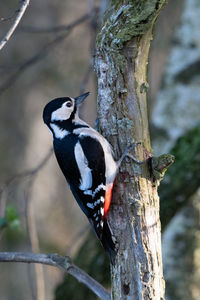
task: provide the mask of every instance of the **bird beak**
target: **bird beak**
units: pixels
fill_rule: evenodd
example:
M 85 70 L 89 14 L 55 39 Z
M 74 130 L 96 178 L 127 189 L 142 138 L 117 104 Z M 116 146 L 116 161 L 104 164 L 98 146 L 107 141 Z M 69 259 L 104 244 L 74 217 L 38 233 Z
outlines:
M 75 105 L 78 106 L 82 103 L 89 94 L 89 92 L 85 93 L 73 99 L 75 99 Z

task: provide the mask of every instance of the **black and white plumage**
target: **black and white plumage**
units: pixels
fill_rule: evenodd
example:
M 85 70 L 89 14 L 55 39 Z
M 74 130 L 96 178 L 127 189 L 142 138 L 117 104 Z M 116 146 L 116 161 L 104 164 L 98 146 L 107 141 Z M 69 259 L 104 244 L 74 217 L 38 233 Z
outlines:
M 78 110 L 79 106 L 90 93 L 87 93 L 75 98 L 66 97 L 54 99 L 45 106 L 42 118 L 53 134 L 53 142 L 55 154 L 59 165 L 67 181 L 74 196 L 82 210 L 86 215 L 96 234 L 101 241 L 104 247 L 109 253 L 112 260 L 115 255 L 115 246 L 106 220 L 110 205 L 113 184 L 118 170 L 118 164 L 113 158 L 111 147 L 105 138 L 79 118 Z

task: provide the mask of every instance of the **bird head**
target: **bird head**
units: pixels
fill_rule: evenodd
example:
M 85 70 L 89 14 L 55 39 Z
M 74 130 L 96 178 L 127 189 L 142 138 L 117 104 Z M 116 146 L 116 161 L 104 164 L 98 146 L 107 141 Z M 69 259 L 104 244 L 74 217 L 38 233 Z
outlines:
M 67 121 L 68 120 L 73 120 L 78 110 L 79 105 L 82 103 L 89 94 L 89 92 L 87 92 L 75 98 L 66 97 L 58 98 L 54 99 L 47 104 L 44 109 L 43 114 L 43 119 L 45 124 L 46 124 L 49 128 L 51 123 Z

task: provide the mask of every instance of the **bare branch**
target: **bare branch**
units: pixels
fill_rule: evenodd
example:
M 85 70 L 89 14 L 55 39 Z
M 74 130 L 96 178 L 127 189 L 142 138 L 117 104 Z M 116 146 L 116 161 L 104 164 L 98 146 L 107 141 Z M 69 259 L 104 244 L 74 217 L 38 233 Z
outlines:
M 91 73 L 92 75 L 93 68 L 91 63 L 90 63 L 87 70 L 86 71 L 86 72 L 80 85 L 79 93 L 81 94 L 84 93 L 86 84 L 87 84 L 90 78 Z
M 0 189 L 0 217 L 4 217 L 5 213 L 6 204 L 8 191 L 9 186 L 17 179 L 26 178 L 24 177 L 30 176 L 34 177 L 45 165 L 51 156 L 53 152 L 53 149 L 50 149 L 50 150 L 41 161 L 37 166 L 31 169 L 18 174 L 14 175 L 8 179 L 7 180 L 2 186 Z M 30 178 L 32 179 L 31 181 L 35 178 Z M 0 238 L 1 240 L 1 236 L 0 234 Z
M 51 156 L 53 152 L 53 151 L 52 147 L 45 156 L 37 166 L 29 170 L 22 172 L 18 174 L 14 175 L 7 180 L 4 185 L 7 186 L 11 184 L 15 179 L 23 178 L 27 176 L 32 176 L 38 173 L 45 165 Z
M 48 52 L 56 46 L 66 38 L 76 26 L 80 24 L 86 20 L 86 15 L 83 16 L 67 26 L 66 25 L 67 32 L 64 33 L 57 36 L 51 41 L 45 45 L 34 55 L 18 66 L 17 68 L 11 76 L 1 84 L 0 89 L 0 95 L 12 85 L 27 68 L 36 63 L 48 54 Z
M 35 263 L 39 263 L 51 266 L 54 266 L 63 270 L 68 273 L 74 277 L 80 282 L 87 286 L 89 289 L 101 299 L 104 300 L 110 300 L 110 295 L 106 289 L 104 287 L 91 277 L 85 272 L 75 265 L 71 263 L 71 259 L 68 257 L 63 257 L 56 254 L 39 254 L 33 253 L 11 252 L 0 252 L 0 262 L 12 262 Z
M 89 228 L 89 224 L 88 224 L 82 228 L 81 229 L 78 233 L 73 236 L 71 240 L 69 245 L 67 245 L 66 252 L 67 253 L 72 253 L 74 249 L 80 241 L 80 239 L 84 238 L 82 237 L 86 235 L 86 233 L 88 233 Z
M 27 68 L 36 63 L 40 60 L 55 46 L 60 42 L 64 40 L 69 34 L 69 32 L 66 33 L 61 35 L 57 37 L 50 42 L 48 43 L 39 50 L 35 55 L 28 59 L 18 67 L 18 68 L 0 87 L 0 95 L 6 90 L 13 84 L 15 83 L 15 82 L 19 77 Z
M 29 0 L 24 0 L 22 5 L 21 8 L 20 8 L 15 20 L 13 24 L 8 31 L 0 43 L 0 50 L 4 47 L 10 38 L 11 36 L 14 32 L 22 17 L 25 12 L 26 9 L 29 4 Z
M 6 22 L 11 20 L 16 16 L 19 11 L 19 9 L 17 9 L 13 14 L 5 18 L 3 17 L 0 18 L 0 23 Z
M 26 26 L 20 27 L 19 32 L 30 33 L 56 33 L 56 32 L 72 30 L 73 28 L 87 20 L 89 18 L 89 14 L 85 14 L 76 20 L 71 23 L 71 24 L 55 26 L 47 28 L 39 28 Z
M 28 236 L 28 240 L 31 252 L 40 252 L 39 245 L 39 241 L 38 234 L 36 226 L 35 213 L 34 214 L 33 202 L 31 196 L 31 190 L 33 185 L 36 178 L 36 176 L 32 176 L 30 179 L 25 192 L 25 222 Z M 40 300 L 45 300 L 45 289 L 44 276 L 43 265 L 41 264 L 34 264 L 34 266 L 32 265 L 28 265 L 29 284 L 30 284 L 32 296 L 32 299 L 35 300 L 39 299 Z M 48 156 L 42 161 L 42 165 L 47 162 L 47 160 Z M 30 276 L 33 275 L 31 271 L 32 267 L 36 271 L 34 272 L 34 277 Z M 33 174 L 37 175 L 37 172 Z M 41 164 L 40 162 L 40 166 L 41 168 Z

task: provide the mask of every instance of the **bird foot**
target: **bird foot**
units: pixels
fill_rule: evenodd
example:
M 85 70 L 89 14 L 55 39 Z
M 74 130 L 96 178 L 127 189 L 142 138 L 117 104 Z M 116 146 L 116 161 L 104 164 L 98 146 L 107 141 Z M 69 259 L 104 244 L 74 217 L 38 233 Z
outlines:
M 144 162 L 145 161 L 140 161 L 135 158 L 135 157 L 128 153 L 132 150 L 138 145 L 142 143 L 141 142 L 138 142 L 134 143 L 127 147 L 126 149 L 119 160 L 118 159 L 118 163 L 117 161 L 119 168 L 121 164 L 125 157 L 128 157 L 132 159 L 135 163 L 139 164 L 143 164 Z

